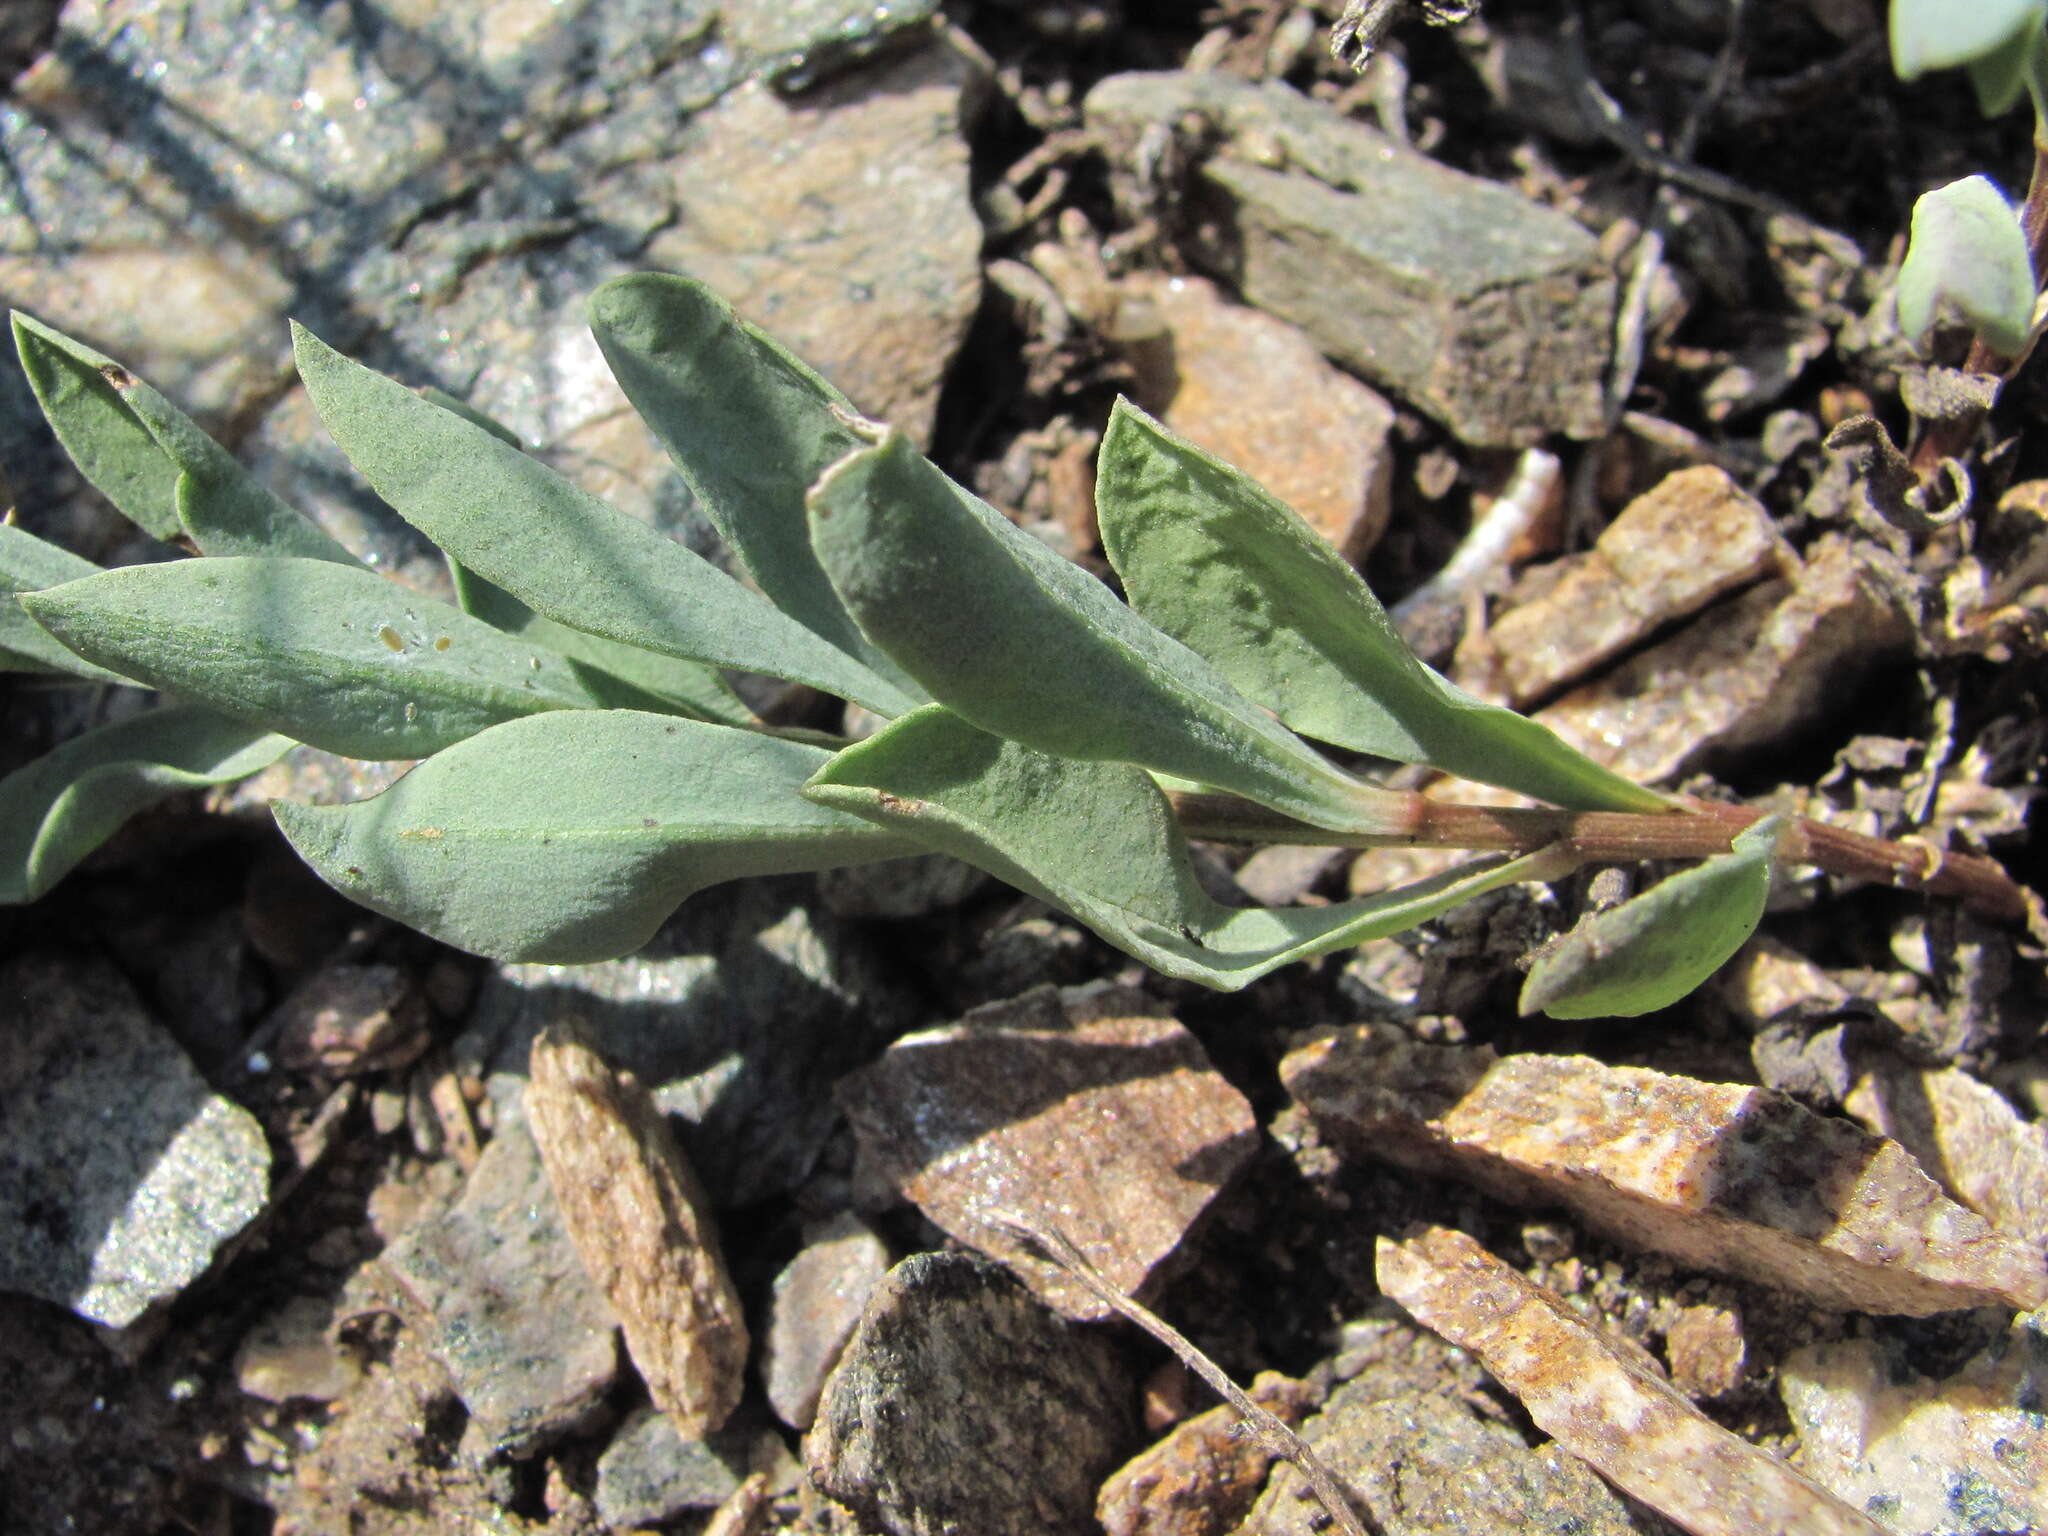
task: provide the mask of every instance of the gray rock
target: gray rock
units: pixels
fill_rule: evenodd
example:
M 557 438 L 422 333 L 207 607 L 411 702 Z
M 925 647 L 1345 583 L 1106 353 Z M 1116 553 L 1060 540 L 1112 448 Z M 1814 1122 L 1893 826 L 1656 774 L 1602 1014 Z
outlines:
M 608 1527 L 622 1529 L 658 1524 L 693 1510 L 716 1509 L 750 1474 L 762 1470 L 778 1481 L 790 1481 L 795 1471 L 794 1462 L 776 1432 L 759 1424 L 730 1427 L 703 1440 L 683 1441 L 666 1416 L 650 1408 L 641 1408 L 620 1427 L 597 1464 L 597 1512 Z
M 827 1375 L 853 1335 L 869 1297 L 889 1269 L 890 1251 L 872 1229 L 850 1212 L 845 1212 L 805 1232 L 805 1247 L 775 1276 L 760 1364 L 768 1400 L 781 1421 L 800 1431 L 811 1427 Z
M 1634 1536 L 1671 1529 L 1653 1516 L 1639 1516 L 1586 1465 L 1553 1444 L 1532 1448 L 1507 1424 L 1479 1417 L 1467 1403 L 1447 1392 L 1408 1392 L 1381 1398 L 1367 1378 L 1341 1387 L 1322 1412 L 1303 1427 L 1304 1436 L 1385 1536 Z M 1249 1517 L 1238 1528 L 1239 1536 L 1308 1536 L 1327 1529 L 1320 1504 L 1293 1465 L 1281 1462 Z
M 1107 1339 L 1057 1319 L 1001 1267 L 968 1255 L 932 1253 L 914 1256 L 892 1270 L 870 1303 L 859 1330 L 830 1379 L 805 1450 L 810 1476 L 829 1495 L 854 1509 L 867 1527 L 899 1536 L 1079 1536 L 1092 1531 L 1095 1488 L 1133 1447 L 1133 1391 Z
M 127 983 L 109 967 L 25 953 L 0 966 L 0 1217 L 0 1287 L 42 1297 L 110 1327 L 124 1328 L 204 1274 L 218 1251 L 266 1206 L 271 1153 L 261 1128 L 249 1113 L 212 1091 L 171 1039 L 148 1018 Z
M 522 1455 L 589 1422 L 619 1371 L 612 1311 L 586 1273 L 562 1223 L 537 1149 L 516 1104 L 500 1104 L 498 1131 L 452 1206 L 415 1224 L 387 1251 L 384 1261 L 433 1321 L 429 1346 L 448 1371 L 471 1416 L 469 1434 L 489 1452 Z
M 1149 128 L 1193 116 L 1214 130 L 1223 147 L 1198 172 L 1197 231 L 1201 260 L 1237 286 L 1248 302 L 1308 330 L 1329 355 L 1428 413 L 1472 447 L 1523 446 L 1556 431 L 1587 438 L 1602 430 L 1600 399 L 1617 288 L 1592 236 L 1565 216 L 1534 204 L 1512 189 L 1445 168 L 1277 81 L 1256 84 L 1213 72 L 1118 75 L 1097 85 L 1085 100 L 1088 124 L 1122 142 L 1124 163 L 1138 163 L 1138 140 Z
M 714 887 L 686 904 L 649 949 L 628 960 L 573 967 L 507 964 L 488 976 L 457 1052 L 467 1067 L 489 1076 L 494 1097 L 517 1096 L 534 1035 L 557 1019 L 581 1018 L 607 1060 L 651 1087 L 664 1110 L 681 1117 L 680 1140 L 716 1205 L 744 1204 L 794 1189 L 807 1176 L 836 1120 L 830 1086 L 910 1022 L 910 1008 L 841 923 L 807 909 L 808 882 L 763 880 Z
M 930 915 L 956 907 L 990 883 L 988 874 L 947 854 L 927 854 L 824 871 L 818 876 L 820 896 L 833 913 L 847 918 L 902 918 Z

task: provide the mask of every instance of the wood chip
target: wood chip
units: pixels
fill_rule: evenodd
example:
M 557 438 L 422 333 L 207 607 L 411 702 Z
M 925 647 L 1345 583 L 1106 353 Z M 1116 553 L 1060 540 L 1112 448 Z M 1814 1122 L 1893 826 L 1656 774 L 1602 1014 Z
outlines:
M 568 1232 L 591 1277 L 609 1299 L 622 1326 L 630 1355 L 658 1405 L 685 1440 L 696 1440 L 722 1425 L 740 1398 L 749 1342 L 740 1302 L 724 1266 L 708 1201 L 652 1097 L 630 1074 L 613 1072 L 579 1029 L 556 1025 L 534 1040 L 525 1099 L 528 1117 Z
M 1508 1267 L 1463 1233 L 1433 1226 L 1399 1243 L 1382 1237 L 1377 1245 L 1379 1286 L 1420 1321 L 1457 1346 L 1470 1350 L 1523 1405 L 1537 1425 L 1628 1493 L 1698 1536 L 1748 1536 L 1773 1530 L 1808 1536 L 1876 1536 L 1885 1529 L 1764 1451 L 1717 1425 L 1575 1315 L 1561 1299 Z
M 1619 1242 L 1789 1290 L 1835 1308 L 1914 1316 L 1990 1305 L 2031 1308 L 2048 1299 L 2048 1272 L 2039 1253 L 1949 1199 L 1902 1147 L 1758 1087 L 1704 1082 L 1580 1057 L 1525 1054 L 1498 1059 L 1490 1049 L 1422 1045 L 1385 1026 L 1362 1026 L 1328 1035 L 1292 1053 L 1281 1066 L 1288 1089 L 1332 1138 L 1370 1157 L 1463 1179 L 1517 1205 L 1566 1207 Z

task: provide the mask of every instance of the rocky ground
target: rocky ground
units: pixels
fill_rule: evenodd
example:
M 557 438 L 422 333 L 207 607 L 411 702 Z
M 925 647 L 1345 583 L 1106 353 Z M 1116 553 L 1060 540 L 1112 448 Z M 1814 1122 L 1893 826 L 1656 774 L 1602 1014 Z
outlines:
M 45 901 L 0 918 L 0 1520 L 8 1532 L 749 1531 L 1287 1533 L 1331 1528 L 1317 1492 L 1114 1303 L 1136 1295 L 1319 1450 L 1367 1530 L 2003 1533 L 2048 1527 L 2048 1075 L 2041 948 L 2025 933 L 1907 893 L 1788 879 L 1758 939 L 1707 989 L 1662 1015 L 1573 1025 L 1515 1017 L 1517 962 L 1612 886 L 1519 887 L 1427 928 L 1218 996 L 1150 976 L 1056 913 L 939 860 L 718 888 L 691 901 L 645 954 L 588 968 L 487 965 L 370 917 L 316 883 L 270 828 L 272 800 L 354 798 L 401 771 L 300 751 L 253 780 L 145 815 Z M 426 592 L 446 584 L 434 555 L 352 480 L 289 374 L 287 315 L 375 365 L 488 410 L 581 482 L 703 550 L 714 542 L 604 371 L 578 304 L 606 276 L 647 267 L 703 276 L 1032 532 L 1098 571 L 1090 456 L 1120 392 L 1279 491 L 1364 570 L 1432 661 L 1642 781 L 1792 809 L 1864 832 L 1988 851 L 2037 886 L 2048 474 L 2035 369 L 2012 381 L 1981 442 L 1969 522 L 1912 536 L 1874 520 L 1820 439 L 1864 410 L 1901 430 L 1909 364 L 1887 301 L 1915 194 L 1979 169 L 2016 191 L 2029 161 L 2024 123 L 1983 124 L 1959 79 L 1892 80 L 1874 1 L 1581 0 L 1493 7 L 1455 31 L 1405 24 L 1363 75 L 1327 57 L 1339 5 L 1265 0 L 589 0 L 437 7 L 386 0 L 34 0 L 0 20 L 0 297 L 94 343 L 169 393 L 345 542 Z M 102 563 L 152 554 L 65 466 L 12 370 L 0 383 L 0 460 L 22 523 Z M 1204 876 L 1259 902 L 1325 901 L 1407 878 L 1421 854 L 1210 849 Z M 136 702 L 8 682 L 0 772 Z

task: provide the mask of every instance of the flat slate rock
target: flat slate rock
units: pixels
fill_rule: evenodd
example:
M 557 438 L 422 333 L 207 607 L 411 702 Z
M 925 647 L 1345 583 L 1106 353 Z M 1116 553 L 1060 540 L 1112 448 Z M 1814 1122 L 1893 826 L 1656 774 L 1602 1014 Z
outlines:
M 471 1416 L 469 1432 L 488 1451 L 518 1455 L 538 1448 L 590 1421 L 619 1372 L 614 1315 L 584 1267 L 562 1221 L 539 1152 L 523 1116 L 501 1104 L 498 1129 L 452 1207 L 413 1225 L 387 1251 L 383 1260 L 433 1321 L 428 1346 L 447 1369 Z
M 811 1427 L 826 1377 L 856 1329 L 868 1299 L 890 1268 L 889 1249 L 879 1236 L 850 1211 L 805 1229 L 803 1249 L 774 1277 L 768 1323 L 761 1351 L 761 1372 L 769 1404 L 784 1423 L 800 1431 Z
M 1093 1531 L 1096 1487 L 1133 1447 L 1135 1393 L 1108 1339 L 1057 1318 L 1001 1266 L 964 1254 L 929 1253 L 914 1256 L 892 1270 L 872 1299 L 853 1341 L 830 1378 L 804 1452 L 811 1477 L 826 1494 L 855 1510 L 868 1528 L 896 1536 L 1086 1536 Z
M 36 1295 L 114 1329 L 128 1326 L 156 1304 L 175 1297 L 208 1269 L 217 1251 L 260 1214 L 269 1199 L 270 1148 L 254 1116 L 210 1089 L 172 1037 L 149 1018 L 126 981 L 109 966 L 32 953 L 15 956 L 0 968 L 0 1197 L 0 1288 Z
M 679 1124 L 682 1148 L 717 1206 L 743 1205 L 793 1190 L 806 1179 L 840 1115 L 831 1100 L 831 1085 L 913 1020 L 908 1001 L 885 977 L 854 929 L 812 908 L 809 881 L 751 880 L 713 888 L 687 903 L 651 945 L 630 959 L 580 966 L 503 965 L 488 975 L 456 1054 L 466 1069 L 489 1078 L 494 1098 L 517 1098 L 535 1036 L 553 1022 L 580 1019 L 609 1063 L 635 1075 Z
M 1046 1302 L 1070 1317 L 1094 1321 L 1111 1313 L 1093 1293 L 1039 1256 L 1010 1223 L 1015 1219 L 1066 1235 L 1123 1293 L 1141 1296 L 1156 1288 L 1178 1258 L 1189 1230 L 1256 1152 L 1259 1133 L 1249 1102 L 1212 1066 L 1195 1037 L 1141 995 L 1083 987 L 1060 993 L 1047 987 L 975 1011 L 960 1023 L 899 1039 L 876 1063 L 846 1077 L 837 1094 L 855 1128 L 863 1171 L 894 1187 L 951 1236 L 1010 1264 Z

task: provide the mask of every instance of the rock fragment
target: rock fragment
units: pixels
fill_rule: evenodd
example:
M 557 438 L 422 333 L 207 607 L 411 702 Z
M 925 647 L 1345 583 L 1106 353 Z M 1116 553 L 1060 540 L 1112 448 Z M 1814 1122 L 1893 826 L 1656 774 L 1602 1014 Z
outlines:
M 1844 1101 L 1845 1110 L 1872 1130 L 1901 1144 L 1961 1203 L 2013 1237 L 2048 1253 L 2048 1127 L 2024 1120 L 2002 1094 L 1957 1068 L 1921 1072 L 1896 1061 L 1869 1059 Z
M 1245 1516 L 1263 1484 L 1274 1457 L 1256 1437 L 1235 1433 L 1242 1422 L 1234 1409 L 1225 1404 L 1188 1419 L 1111 1475 L 1103 1484 L 1096 1500 L 1096 1516 L 1108 1536 L 1224 1536 Z M 1311 1390 L 1303 1383 L 1266 1371 L 1253 1382 L 1248 1395 L 1291 1427 L 1299 1425 L 1311 1401 Z
M 1710 1400 L 1729 1394 L 1742 1384 L 1747 1364 L 1747 1347 L 1741 1317 L 1732 1308 L 1703 1304 L 1685 1307 L 1665 1335 L 1666 1353 L 1673 1385 L 1690 1397 Z
M 1513 1427 L 1475 1412 L 1472 1402 L 1443 1390 L 1402 1390 L 1386 1395 L 1369 1376 L 1340 1387 L 1320 1414 L 1303 1426 L 1303 1435 L 1383 1536 L 1462 1536 L 1476 1532 L 1571 1533 L 1575 1536 L 1651 1536 L 1657 1527 L 1636 1518 L 1618 1496 L 1581 1462 L 1552 1446 L 1531 1448 Z M 1297 1468 L 1282 1462 L 1248 1517 L 1236 1529 L 1236 1536 L 1324 1536 L 1330 1528 Z
M 276 1028 L 275 1057 L 287 1070 L 316 1071 L 329 1076 L 349 1076 L 406 1067 L 419 1057 L 430 1044 L 425 1001 L 402 970 L 389 964 L 338 965 L 315 972 L 287 996 L 271 1019 Z
M 566 1228 L 588 1272 L 619 1318 L 628 1352 L 654 1400 L 685 1439 L 695 1440 L 721 1427 L 740 1398 L 749 1343 L 741 1304 L 726 1269 L 709 1203 L 649 1093 L 629 1074 L 613 1073 L 582 1031 L 557 1027 L 534 1041 L 526 1100 L 528 1119 Z
M 1932 1380 L 1914 1371 L 1894 1341 L 1854 1339 L 1800 1349 L 1781 1363 L 1777 1377 L 1810 1473 L 1839 1497 L 1865 1508 L 1886 1529 L 1915 1536 L 1980 1536 L 2048 1528 L 2048 1423 L 2040 1409 L 2048 1396 L 2048 1318 L 2038 1312 L 2024 1316 L 1950 1377 Z
M 1883 1528 L 1767 1453 L 1714 1424 L 1675 1391 L 1598 1334 L 1557 1297 L 1501 1263 L 1465 1234 L 1431 1227 L 1402 1242 L 1379 1239 L 1377 1271 L 1381 1288 L 1422 1322 L 1458 1346 L 1471 1350 L 1523 1405 L 1536 1424 L 1622 1489 L 1699 1536 L 1750 1536 L 1759 1531 L 1798 1531 L 1804 1536 L 1873 1536 Z
M 688 1512 L 716 1509 L 754 1472 L 765 1471 L 793 1481 L 797 1469 L 778 1435 L 761 1424 L 735 1426 L 699 1440 L 681 1436 L 669 1415 L 642 1408 L 621 1425 L 597 1463 L 596 1509 L 608 1528 L 625 1529 L 666 1523 Z
M 255 1219 L 269 1201 L 270 1149 L 255 1117 L 209 1087 L 171 1037 L 148 1017 L 127 982 L 112 967 L 23 952 L 0 965 L 0 1205 L 0 1288 L 33 1294 L 111 1328 L 124 1328 L 201 1277 L 220 1249 Z
M 1663 782 L 1729 754 L 1753 750 L 1812 727 L 1874 667 L 1904 650 L 1909 632 L 1896 604 L 1869 560 L 1846 541 L 1830 537 L 1814 546 L 1796 583 L 1768 581 L 1707 613 L 1677 634 L 1544 708 L 1535 716 L 1579 750 L 1640 783 Z
M 235 1358 L 236 1380 L 243 1392 L 276 1404 L 298 1399 L 327 1403 L 346 1394 L 362 1376 L 355 1359 L 337 1345 L 330 1331 L 334 1318 L 333 1303 L 320 1297 L 296 1296 L 245 1334 Z
M 1303 327 L 1332 358 L 1433 416 L 1473 447 L 1529 446 L 1554 430 L 1585 438 L 1601 431 L 1601 376 L 1607 356 L 1616 285 L 1591 236 L 1569 219 L 1514 192 L 1439 165 L 1276 80 L 1256 85 L 1222 72 L 1117 75 L 1093 87 L 1084 103 L 1088 125 L 1117 143 L 1124 166 L 1139 166 L 1138 141 L 1158 124 L 1201 123 L 1221 148 L 1198 171 L 1196 255 L 1260 309 Z
M 1519 709 L 1590 672 L 1663 627 L 1700 611 L 1718 597 L 1756 580 L 1793 558 L 1764 508 L 1717 467 L 1699 466 L 1675 472 L 1629 504 L 1599 536 L 1591 550 L 1562 564 L 1541 596 L 1509 609 L 1494 622 L 1487 635 L 1510 705 Z
M 1126 302 L 1142 301 L 1159 322 L 1159 333 L 1127 347 L 1137 372 L 1136 397 L 1175 431 L 1247 474 L 1313 525 L 1348 561 L 1361 561 L 1383 533 L 1391 509 L 1393 409 L 1378 393 L 1328 364 L 1307 334 L 1283 319 L 1225 300 L 1212 283 L 1200 278 L 1141 273 L 1119 285 Z
M 854 1508 L 866 1526 L 897 1536 L 1085 1536 L 1092 1531 L 1095 1489 L 1127 1452 L 1134 1428 L 1134 1389 L 1107 1338 L 1061 1321 L 1003 1268 L 976 1256 L 920 1254 L 895 1267 L 871 1300 L 859 1330 L 829 1380 L 804 1452 L 811 1477 L 826 1494 Z
M 876 1063 L 843 1079 L 838 1093 L 857 1134 L 864 1167 L 908 1198 L 952 1237 L 1009 1263 L 1046 1302 L 1070 1317 L 1091 1321 L 1111 1314 L 1086 1288 L 1041 1258 L 1005 1221 L 1011 1217 L 1065 1234 L 1124 1294 L 1142 1297 L 1163 1276 L 1191 1225 L 1255 1153 L 1258 1128 L 1247 1100 L 1212 1068 L 1194 1036 L 1137 995 L 1044 989 L 976 1011 L 961 1023 L 899 1039 Z
M 856 1328 L 868 1298 L 890 1267 L 889 1249 L 864 1222 L 848 1211 L 806 1232 L 805 1246 L 774 1279 L 761 1366 L 768 1401 L 782 1422 L 800 1431 L 810 1428 L 825 1379 Z
M 1385 1027 L 1359 1026 L 1304 1045 L 1281 1064 L 1288 1090 L 1335 1140 L 1366 1156 L 1462 1178 L 1519 1205 L 1563 1205 L 1620 1242 L 1783 1288 L 1837 1308 L 1914 1315 L 1994 1305 L 2029 1307 L 2048 1299 L 2048 1271 L 2039 1255 L 1946 1198 L 1902 1148 L 1759 1088 L 1708 1083 L 1576 1057 L 1524 1054 L 1498 1060 L 1490 1049 L 1423 1046 Z
M 470 1433 L 489 1450 L 521 1455 L 577 1428 L 597 1412 L 618 1371 L 614 1318 L 602 1295 L 590 1279 L 564 1227 L 537 1148 L 516 1103 L 500 1107 L 498 1129 L 456 1201 L 446 1211 L 417 1221 L 387 1250 L 383 1261 L 432 1318 L 428 1346 L 446 1368 L 470 1413 Z

